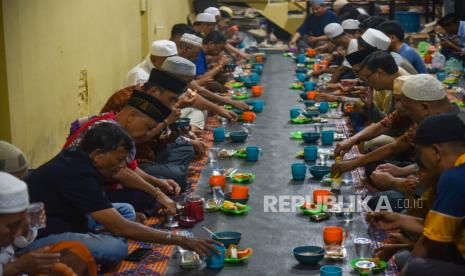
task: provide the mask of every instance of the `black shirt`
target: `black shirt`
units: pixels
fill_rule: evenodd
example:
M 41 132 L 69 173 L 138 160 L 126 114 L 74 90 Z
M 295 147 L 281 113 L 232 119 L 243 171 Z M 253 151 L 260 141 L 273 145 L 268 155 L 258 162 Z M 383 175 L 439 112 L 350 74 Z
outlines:
M 93 165 L 87 154 L 75 147 L 64 150 L 52 159 L 31 173 L 26 179 L 29 189 L 29 193 L 31 202 L 43 202 L 45 205 L 45 210 L 47 218 L 46 228 L 39 231 L 39 237 L 66 232 L 89 232 L 87 215 L 94 212 L 110 208 L 113 206 L 106 197 L 102 186 L 103 180 L 101 176 Z

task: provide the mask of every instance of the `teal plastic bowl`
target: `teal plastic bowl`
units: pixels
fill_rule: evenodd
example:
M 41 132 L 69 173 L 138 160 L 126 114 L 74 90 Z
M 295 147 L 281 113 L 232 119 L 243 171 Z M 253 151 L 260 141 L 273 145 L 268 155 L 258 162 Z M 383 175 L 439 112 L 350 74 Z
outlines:
M 301 263 L 304 264 L 314 265 L 321 261 L 324 257 L 325 251 L 322 247 L 314 246 L 302 246 L 298 247 L 295 247 L 293 250 L 294 257 Z
M 235 132 L 230 132 L 229 136 L 232 142 L 244 142 L 248 136 L 248 134 L 244 131 L 233 131 Z
M 257 84 L 257 82 L 249 80 L 249 81 L 244 82 L 244 86 L 247 88 L 251 88 L 252 86 L 256 86 Z
M 300 94 L 300 98 L 304 101 L 308 100 L 307 95 L 307 93 L 305 92 L 301 92 Z
M 323 177 L 324 176 L 330 173 L 331 169 L 331 167 L 322 165 L 316 165 L 309 167 L 309 171 L 314 178 L 317 179 L 322 179 Z
M 231 244 L 238 245 L 241 239 L 241 233 L 237 232 L 230 231 L 226 231 L 224 232 L 217 232 L 213 233 L 219 238 L 217 238 L 213 235 L 211 235 L 211 238 L 214 240 L 221 242 L 226 248 Z
M 314 106 L 316 102 L 313 100 L 303 100 L 304 103 L 307 107 Z
M 302 133 L 302 139 L 303 139 L 305 143 L 314 143 L 318 141 L 320 137 L 320 134 L 316 132 L 304 132 L 306 133 Z
M 317 117 L 321 114 L 317 111 L 313 110 L 307 110 L 304 114 L 304 115 L 309 118 L 316 117 Z

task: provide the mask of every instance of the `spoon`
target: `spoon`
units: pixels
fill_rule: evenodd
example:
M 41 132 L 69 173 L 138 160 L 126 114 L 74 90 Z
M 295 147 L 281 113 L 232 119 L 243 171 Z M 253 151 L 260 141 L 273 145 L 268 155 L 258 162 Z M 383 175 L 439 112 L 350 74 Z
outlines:
M 202 228 L 217 239 L 220 239 L 217 235 L 205 226 L 202 227 Z

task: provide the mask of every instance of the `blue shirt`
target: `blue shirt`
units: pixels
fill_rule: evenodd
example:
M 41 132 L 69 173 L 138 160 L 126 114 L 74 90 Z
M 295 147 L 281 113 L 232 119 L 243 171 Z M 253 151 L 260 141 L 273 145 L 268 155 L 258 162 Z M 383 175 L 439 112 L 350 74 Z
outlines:
M 198 55 L 197 59 L 195 63 L 196 67 L 196 76 L 199 76 L 204 74 L 207 72 L 208 66 L 207 64 L 205 52 L 202 50 L 201 50 Z
M 411 63 L 411 65 L 415 68 L 418 73 L 426 73 L 427 71 L 425 66 L 424 61 L 419 54 L 405 43 L 403 43 L 400 48 L 399 54 L 404 58 Z
M 301 26 L 296 31 L 302 35 L 320 36 L 324 35 L 324 27 L 331 23 L 340 23 L 336 15 L 333 11 L 327 10 L 324 14 L 320 16 L 316 16 L 312 14 L 308 15 L 305 19 Z

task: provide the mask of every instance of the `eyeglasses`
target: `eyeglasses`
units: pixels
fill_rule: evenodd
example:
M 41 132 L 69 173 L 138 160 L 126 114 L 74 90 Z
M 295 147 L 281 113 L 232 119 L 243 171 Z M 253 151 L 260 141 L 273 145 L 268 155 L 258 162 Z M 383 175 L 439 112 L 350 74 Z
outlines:
M 363 81 L 364 83 L 368 83 L 370 79 L 373 74 L 377 73 L 377 71 L 374 71 L 372 72 L 368 75 L 366 77 L 360 74 L 357 75 L 359 75 L 359 79 Z

